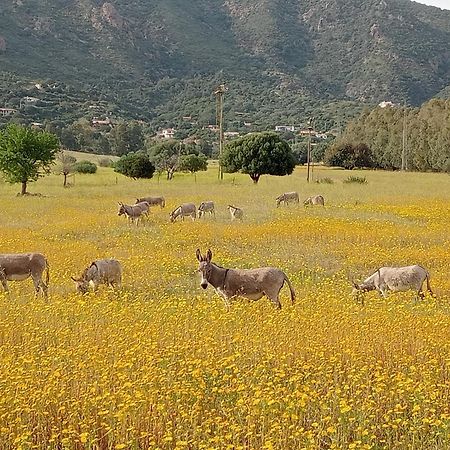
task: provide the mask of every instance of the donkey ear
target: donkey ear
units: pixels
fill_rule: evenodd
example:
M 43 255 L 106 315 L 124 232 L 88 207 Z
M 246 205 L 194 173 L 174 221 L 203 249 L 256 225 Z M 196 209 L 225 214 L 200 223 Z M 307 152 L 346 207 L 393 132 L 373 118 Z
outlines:
M 211 262 L 212 258 L 212 252 L 209 248 L 206 255 L 206 260 L 207 262 Z
M 352 284 L 354 288 L 359 290 L 359 287 L 357 283 L 353 280 L 352 279 Z
M 199 259 L 197 260 L 201 262 L 202 260 L 200 249 L 197 249 L 196 252 L 196 258 Z
M 75 282 L 80 281 L 75 278 L 75 277 L 71 276 L 71 279 Z

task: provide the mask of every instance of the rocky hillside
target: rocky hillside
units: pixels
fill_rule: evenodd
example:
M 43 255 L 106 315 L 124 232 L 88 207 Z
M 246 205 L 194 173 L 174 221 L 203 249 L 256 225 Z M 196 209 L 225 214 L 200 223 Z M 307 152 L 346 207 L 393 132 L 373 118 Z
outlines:
M 303 115 L 326 109 L 336 102 L 344 107 L 389 100 L 417 105 L 433 96 L 447 92 L 450 84 L 450 12 L 403 0 L 189 0 L 11 0 L 2 0 L 0 19 L 0 106 L 21 107 L 23 114 L 33 115 L 35 119 L 85 116 L 90 106 L 103 105 L 101 112 L 156 121 L 172 121 L 183 115 L 202 116 L 206 122 L 213 113 L 211 106 L 211 91 L 218 82 L 226 81 L 229 86 L 229 108 L 252 116 L 256 121 L 295 120 L 300 109 Z M 25 96 L 37 97 L 40 103 L 23 107 L 19 100 Z M 51 87 L 36 92 L 35 83 Z

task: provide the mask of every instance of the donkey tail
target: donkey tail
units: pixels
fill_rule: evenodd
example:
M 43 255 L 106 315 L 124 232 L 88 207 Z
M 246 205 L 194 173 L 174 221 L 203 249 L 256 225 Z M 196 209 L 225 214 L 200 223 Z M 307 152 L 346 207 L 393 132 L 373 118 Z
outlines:
M 46 279 L 45 284 L 48 286 L 50 278 L 50 274 L 48 261 L 46 259 Z
M 284 275 L 284 279 L 287 283 L 290 290 L 291 298 L 291 303 L 294 304 L 296 299 L 296 295 L 292 285 L 289 279 L 285 273 Z

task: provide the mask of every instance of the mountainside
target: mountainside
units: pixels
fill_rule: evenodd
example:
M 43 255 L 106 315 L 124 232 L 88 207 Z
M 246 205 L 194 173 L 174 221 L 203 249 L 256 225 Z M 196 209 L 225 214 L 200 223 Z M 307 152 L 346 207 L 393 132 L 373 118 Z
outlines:
M 53 0 L 0 0 L 0 107 L 20 107 L 22 113 L 37 120 L 49 118 L 76 118 L 93 111 L 129 118 L 140 118 L 158 123 L 174 121 L 184 115 L 194 115 L 201 121 L 207 122 L 215 112 L 211 94 L 216 84 L 224 82 L 228 83 L 227 108 L 247 115 L 256 122 L 283 120 L 299 120 L 299 116 L 325 110 L 387 100 L 417 105 L 435 95 L 445 93 L 450 83 L 450 12 L 403 0 L 235 0 Z M 20 99 L 25 96 L 37 98 L 39 102 L 23 104 Z M 336 101 L 340 107 L 328 106 Z

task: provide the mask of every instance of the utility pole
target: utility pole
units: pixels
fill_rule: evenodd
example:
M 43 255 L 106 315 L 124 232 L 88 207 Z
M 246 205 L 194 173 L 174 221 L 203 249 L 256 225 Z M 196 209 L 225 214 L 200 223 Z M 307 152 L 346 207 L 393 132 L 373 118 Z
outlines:
M 310 180 L 310 176 L 311 156 L 311 133 L 313 129 L 313 118 L 308 121 L 308 140 L 307 159 L 307 182 L 311 181 Z
M 223 178 L 223 172 L 221 164 L 221 160 L 223 151 L 224 141 L 223 116 L 223 111 L 224 95 L 227 87 L 223 84 L 219 85 L 214 93 L 216 97 L 216 124 L 219 128 L 219 168 L 218 177 L 221 181 Z
M 407 116 L 406 111 L 406 104 L 404 106 L 403 113 L 403 117 L 402 138 L 402 149 L 401 166 L 401 170 L 404 171 L 408 170 L 407 159 L 407 149 L 406 151 L 407 143 L 407 137 L 406 120 Z

